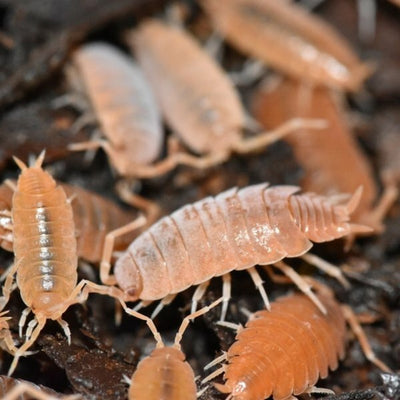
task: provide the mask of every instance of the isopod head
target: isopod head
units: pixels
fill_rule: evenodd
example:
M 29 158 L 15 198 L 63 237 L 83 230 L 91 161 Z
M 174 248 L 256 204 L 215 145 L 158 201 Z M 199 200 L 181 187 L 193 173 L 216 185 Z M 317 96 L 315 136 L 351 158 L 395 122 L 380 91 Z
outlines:
M 141 274 L 132 258 L 128 252 L 126 252 L 117 260 L 114 269 L 115 273 L 115 277 L 120 287 L 129 297 L 129 301 L 134 301 L 138 299 L 143 289 Z

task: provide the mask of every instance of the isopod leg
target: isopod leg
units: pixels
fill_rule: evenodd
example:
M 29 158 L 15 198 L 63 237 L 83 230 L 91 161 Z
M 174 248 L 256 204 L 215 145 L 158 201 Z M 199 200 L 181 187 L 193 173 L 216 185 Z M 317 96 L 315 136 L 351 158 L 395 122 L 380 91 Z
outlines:
M 255 137 L 243 139 L 235 144 L 233 148 L 235 152 L 243 154 L 251 152 L 267 146 L 281 139 L 288 134 L 300 129 L 324 129 L 327 125 L 327 121 L 320 119 L 310 119 L 294 118 L 284 123 L 277 128 L 271 131 L 262 132 Z
M 382 174 L 382 180 L 384 184 L 384 191 L 379 200 L 377 205 L 372 209 L 370 213 L 367 217 L 367 221 L 371 221 L 372 224 L 377 226 L 382 225 L 382 221 L 385 217 L 391 207 L 398 197 L 399 193 L 397 183 L 390 172 L 387 171 L 385 174 Z
M 193 313 L 196 311 L 198 302 L 204 295 L 209 285 L 210 281 L 211 280 L 206 280 L 208 281 L 203 282 L 199 285 L 197 287 L 193 295 L 192 300 L 191 309 L 191 313 Z
M 154 319 L 161 311 L 164 307 L 164 306 L 168 305 L 174 300 L 177 295 L 177 293 L 172 294 L 168 295 L 161 300 L 156 307 L 151 315 L 151 318 Z
M 4 400 L 17 400 L 23 395 L 27 395 L 31 398 L 42 400 L 61 400 L 59 399 L 68 400 L 76 399 L 81 398 L 75 395 L 59 397 L 60 396 L 53 396 L 43 392 L 39 389 L 35 388 L 34 386 L 24 382 L 19 382 L 6 394 L 1 398 Z
M 14 193 L 17 189 L 17 186 L 16 185 L 12 180 L 8 179 L 7 178 L 4 182 L 5 186 L 6 184 Z
M 12 362 L 8 372 L 8 376 L 10 376 L 14 371 L 18 363 L 20 357 L 25 355 L 26 352 L 32 345 L 36 340 L 44 326 L 46 322 L 46 318 L 37 316 L 34 318 L 36 318 L 38 323 L 34 330 L 33 331 L 31 337 L 27 340 L 25 342 L 15 353 L 14 358 Z
M 222 275 L 223 285 L 222 295 L 223 301 L 220 320 L 224 322 L 226 315 L 227 311 L 229 302 L 231 297 L 231 277 L 229 273 Z
M 183 320 L 179 329 L 175 337 L 174 346 L 179 349 L 180 349 L 180 344 L 182 337 L 190 322 L 191 321 L 196 318 L 206 313 L 219 304 L 223 301 L 223 297 L 220 297 L 220 298 L 211 303 L 210 305 L 206 306 L 199 310 L 186 316 Z
M 227 366 L 223 365 L 221 367 L 210 374 L 201 381 L 201 385 L 202 384 L 206 383 L 218 376 L 224 373 L 226 369 L 226 367 Z M 224 393 L 226 392 L 225 390 Z M 220 391 L 222 391 L 221 389 Z
M 69 345 L 71 344 L 71 332 L 69 328 L 69 326 L 67 322 L 60 318 L 58 318 L 57 321 L 63 330 L 66 337 Z
M 351 285 L 350 284 L 343 274 L 340 268 L 334 265 L 329 263 L 321 258 L 315 255 L 310 253 L 307 253 L 301 256 L 301 258 L 310 264 L 336 279 L 346 288 L 349 289 Z
M 103 251 L 102 259 L 100 265 L 100 276 L 101 280 L 104 284 L 111 285 L 115 285 L 116 281 L 114 276 L 110 275 L 112 253 L 114 245 L 115 239 L 120 236 L 127 233 L 132 231 L 142 226 L 146 223 L 146 217 L 140 216 L 131 222 L 126 225 L 109 232 L 106 236 Z
M 335 394 L 335 392 L 333 390 L 325 388 L 321 388 L 314 386 L 312 386 L 305 390 L 304 393 L 312 394 L 313 393 L 330 394 Z
M 203 170 L 225 162 L 229 157 L 229 152 L 227 151 L 215 153 L 202 156 L 194 156 L 190 154 L 182 152 L 175 153 L 170 155 L 166 158 L 152 165 L 144 165 L 138 166 L 134 176 L 141 178 L 151 178 L 165 174 L 179 165 L 185 165 L 197 169 Z
M 255 267 L 250 267 L 252 268 L 247 269 L 247 271 L 250 275 L 252 279 L 264 302 L 265 306 L 267 310 L 270 310 L 270 303 L 268 297 L 264 288 L 263 283 L 264 283 L 257 271 Z
M 126 203 L 130 205 L 143 211 L 146 217 L 147 221 L 147 225 L 152 225 L 158 218 L 161 214 L 161 210 L 159 206 L 154 202 L 132 192 L 131 188 L 133 183 L 126 180 L 122 180 L 115 185 L 115 189 L 121 199 Z
M 319 308 L 321 312 L 325 315 L 327 314 L 326 308 L 324 306 L 311 290 L 311 287 L 299 274 L 286 264 L 281 261 L 274 263 L 274 266 L 280 270 L 293 281 L 296 285 L 305 295 L 309 297 L 312 302 Z
M 82 113 L 86 112 L 90 107 L 86 99 L 82 95 L 74 93 L 69 93 L 58 97 L 51 102 L 51 107 L 54 109 L 58 109 L 66 107 L 72 107 Z
M 385 372 L 389 373 L 393 372 L 385 363 L 377 358 L 369 343 L 369 342 L 356 316 L 350 307 L 346 305 L 341 305 L 343 313 L 352 330 L 357 338 L 365 355 L 368 360 L 374 364 L 380 369 Z
M 11 293 L 13 289 L 13 284 L 14 276 L 19 266 L 19 263 L 14 263 L 6 272 L 8 273 L 7 274 L 5 282 L 3 286 L 3 295 L 0 299 L 0 311 L 3 310 L 9 299 Z

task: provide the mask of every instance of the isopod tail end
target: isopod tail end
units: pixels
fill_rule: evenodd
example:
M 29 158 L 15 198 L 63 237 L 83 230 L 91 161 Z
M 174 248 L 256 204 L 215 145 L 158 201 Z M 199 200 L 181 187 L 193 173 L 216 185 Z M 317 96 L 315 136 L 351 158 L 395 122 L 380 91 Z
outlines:
M 24 170 L 28 168 L 24 162 L 15 156 L 13 156 L 13 159 L 14 161 L 21 170 Z
M 346 205 L 347 211 L 349 215 L 353 213 L 359 204 L 362 196 L 363 190 L 363 186 L 359 186 Z
M 36 168 L 41 168 L 43 161 L 45 157 L 46 150 L 44 148 L 37 158 L 33 166 Z

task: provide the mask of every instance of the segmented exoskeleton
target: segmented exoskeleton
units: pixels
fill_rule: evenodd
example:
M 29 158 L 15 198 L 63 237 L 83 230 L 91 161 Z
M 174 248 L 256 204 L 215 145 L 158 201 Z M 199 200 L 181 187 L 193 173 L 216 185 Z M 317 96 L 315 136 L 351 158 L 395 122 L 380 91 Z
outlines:
M 261 291 L 268 308 L 268 301 L 264 295 L 262 282 L 253 266 L 274 264 L 299 284 L 299 276 L 280 261 L 286 257 L 298 257 L 304 255 L 312 246 L 311 241 L 318 242 L 330 241 L 357 231 L 364 231 L 365 227 L 349 223 L 349 217 L 356 207 L 361 193 L 360 189 L 348 202 L 343 202 L 343 196 L 335 197 L 318 196 L 312 193 L 296 194 L 300 188 L 293 186 L 270 187 L 266 184 L 259 184 L 241 189 L 234 188 L 224 192 L 215 197 L 209 197 L 190 205 L 185 206 L 157 222 L 133 241 L 127 250 L 116 262 L 114 270 L 115 277 L 109 277 L 111 251 L 114 235 L 110 234 L 106 240 L 104 257 L 101 266 L 101 278 L 104 283 L 117 283 L 124 292 L 124 298 L 131 301 L 138 300 L 151 301 L 175 294 L 193 285 L 200 285 L 204 288 L 212 277 L 224 275 L 234 270 L 248 270 L 256 285 Z M 225 303 L 229 297 L 230 283 L 225 282 L 229 290 L 225 292 Z

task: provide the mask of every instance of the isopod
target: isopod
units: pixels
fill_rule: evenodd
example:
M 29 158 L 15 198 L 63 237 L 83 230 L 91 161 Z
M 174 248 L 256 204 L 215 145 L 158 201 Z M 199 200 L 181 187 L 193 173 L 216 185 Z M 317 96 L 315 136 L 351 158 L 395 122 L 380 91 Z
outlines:
M 327 195 L 338 193 L 352 193 L 362 184 L 363 191 L 359 206 L 352 215 L 351 220 L 364 225 L 370 226 L 375 233 L 383 230 L 382 220 L 390 207 L 397 197 L 398 192 L 396 186 L 388 181 L 384 193 L 376 206 L 375 202 L 378 197 L 378 189 L 375 182 L 372 169 L 366 157 L 359 147 L 350 130 L 346 121 L 344 109 L 331 91 L 323 88 L 312 89 L 301 83 L 288 79 L 275 79 L 270 81 L 260 89 L 256 95 L 253 107 L 254 116 L 268 129 L 272 129 L 288 118 L 298 117 L 315 118 L 323 118 L 329 122 L 326 128 L 316 134 L 312 131 L 304 130 L 295 135 L 289 134 L 284 138 L 291 146 L 299 163 L 304 170 L 304 176 L 301 187 L 305 190 Z
M 293 186 L 270 187 L 264 183 L 239 189 L 233 188 L 214 197 L 209 197 L 192 204 L 187 205 L 158 221 L 134 240 L 126 251 L 117 259 L 114 270 L 114 276 L 110 276 L 110 261 L 115 233 L 111 232 L 106 238 L 100 272 L 102 282 L 109 285 L 117 283 L 124 293 L 122 297 L 129 302 L 139 299 L 147 303 L 159 299 L 169 300 L 177 293 L 193 285 L 200 285 L 194 296 L 194 300 L 203 293 L 210 279 L 215 276 L 224 276 L 224 300 L 222 318 L 224 318 L 230 291 L 229 271 L 247 269 L 268 308 L 268 300 L 261 279 L 253 265 L 273 264 L 287 275 L 312 297 L 312 293 L 296 273 L 281 261 L 285 257 L 303 257 L 329 273 L 344 281 L 338 269 L 327 267 L 327 263 L 305 254 L 312 246 L 311 240 L 315 242 L 329 241 L 353 233 L 366 230 L 364 226 L 349 223 L 349 217 L 357 206 L 361 192 L 357 191 L 348 202 L 343 202 L 343 196 L 335 197 L 318 196 L 312 193 L 296 194 L 300 188 Z M 134 221 L 131 227 L 136 227 L 141 221 Z
M 15 352 L 14 359 L 10 367 L 9 374 L 13 372 L 19 360 L 36 340 L 48 319 L 56 320 L 63 329 L 69 341 L 70 333 L 68 325 L 61 317 L 69 306 L 80 301 L 80 296 L 83 286 L 92 284 L 84 279 L 77 285 L 77 246 L 72 207 L 62 187 L 58 186 L 52 177 L 45 171 L 41 167 L 44 157 L 43 151 L 34 164 L 29 168 L 20 160 L 15 157 L 15 161 L 21 170 L 14 192 L 12 203 L 13 247 L 15 258 L 12 267 L 8 270 L 1 300 L 2 310 L 8 301 L 13 285 L 14 274 L 22 298 L 27 307 L 21 315 L 20 324 L 20 332 L 25 324 L 27 315 L 32 311 L 35 318 L 28 324 L 25 343 Z
M 185 317 L 175 337 L 174 345 L 166 347 L 163 342 L 160 335 L 153 322 L 150 318 L 126 307 L 125 303 L 121 299 L 121 302 L 126 312 L 138 318 L 145 320 L 157 342 L 156 347 L 149 356 L 140 361 L 131 379 L 128 397 L 131 400 L 197 400 L 195 377 L 193 370 L 190 365 L 185 359 L 185 355 L 181 349 L 180 342 L 185 331 L 188 326 L 190 321 L 207 312 L 221 302 L 223 298 L 220 298 L 209 305 Z
M 319 389 L 314 386 L 319 378 L 325 378 L 330 370 L 335 370 L 338 366 L 338 361 L 344 358 L 346 338 L 346 318 L 358 337 L 367 358 L 384 371 L 391 371 L 383 362 L 376 358 L 351 309 L 337 302 L 328 288 L 318 290 L 317 296 L 328 312 L 324 315 L 305 295 L 295 294 L 280 298 L 272 303 L 270 312 L 263 310 L 252 315 L 244 328 L 239 327 L 235 342 L 223 356 L 210 363 L 209 366 L 226 359 L 227 363 L 202 381 L 203 383 L 224 372 L 225 384 L 215 384 L 216 388 L 223 393 L 229 393 L 227 399 L 242 400 L 263 400 L 272 395 L 274 400 L 289 400 L 302 393 L 319 392 L 333 392 L 326 389 Z
M 74 149 L 101 146 L 106 152 L 118 174 L 134 176 L 141 167 L 151 163 L 160 155 L 163 138 L 163 133 L 160 114 L 151 90 L 143 74 L 134 61 L 115 47 L 104 43 L 98 42 L 85 45 L 76 50 L 72 59 L 72 64 L 76 71 L 70 80 L 72 85 L 88 98 L 105 140 L 76 144 L 70 147 Z M 74 78 L 79 81 L 75 85 L 72 79 Z
M 216 0 L 201 0 L 200 3 L 211 19 L 215 27 L 230 44 L 246 54 L 259 60 L 291 77 L 320 86 L 327 86 L 344 90 L 357 91 L 363 82 L 372 72 L 372 68 L 367 64 L 362 63 L 343 37 L 327 23 L 292 2 L 269 0 L 234 0 L 227 2 Z
M 59 106 L 71 104 L 83 109 L 84 113 L 76 122 L 73 130 L 78 130 L 90 123 L 98 123 L 103 139 L 94 139 L 88 142 L 73 143 L 67 147 L 71 150 L 84 150 L 102 148 L 108 156 L 111 164 L 118 174 L 125 177 L 132 177 L 139 176 L 142 169 L 147 170 L 152 162 L 159 157 L 164 137 L 160 114 L 150 88 L 142 72 L 133 60 L 116 48 L 106 43 L 94 42 L 83 46 L 76 50 L 72 58 L 72 65 L 67 71 L 70 85 L 76 94 L 67 95 L 55 102 Z M 136 194 L 124 192 L 121 196 L 133 206 L 143 209 L 148 215 L 151 221 L 157 219 L 160 211 L 156 204 Z
M 72 207 L 77 240 L 77 253 L 80 258 L 93 263 L 101 261 L 104 240 L 106 234 L 120 226 L 125 225 L 127 221 L 132 219 L 135 213 L 124 210 L 113 202 L 97 194 L 74 185 L 62 183 L 61 186 L 68 197 L 73 199 L 71 203 Z M 6 183 L 0 186 L 0 247 L 8 251 L 13 251 L 12 223 L 11 219 L 12 199 L 13 191 Z M 116 246 L 115 250 L 124 250 L 133 238 L 125 235 L 120 238 Z M 15 180 L 10 182 L 15 185 Z
M 195 156 L 182 151 L 175 152 L 146 171 L 142 168 L 134 175 L 145 178 L 165 173 L 179 164 L 183 164 L 202 169 L 224 162 L 232 152 L 247 153 L 268 145 L 286 134 L 303 126 L 317 129 L 325 123 L 321 121 L 291 120 L 287 122 L 275 131 L 262 133 L 255 137 L 244 139 L 241 132 L 245 126 L 245 114 L 237 92 L 223 71 L 189 34 L 181 30 L 153 19 L 140 24 L 139 28 L 127 34 L 127 41 L 132 48 L 152 88 L 167 122 L 171 129 L 176 133 L 187 148 L 200 156 Z

